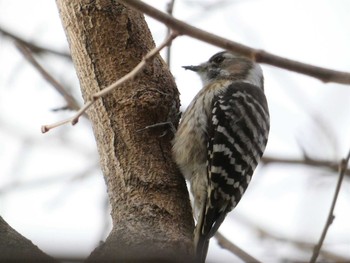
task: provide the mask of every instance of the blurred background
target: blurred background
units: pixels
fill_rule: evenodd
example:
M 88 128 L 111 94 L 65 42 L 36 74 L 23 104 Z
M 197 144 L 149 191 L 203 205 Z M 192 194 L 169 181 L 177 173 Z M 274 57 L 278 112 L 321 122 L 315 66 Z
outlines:
M 111 227 L 106 189 L 99 165 L 97 150 L 89 121 L 83 117 L 75 127 L 67 125 L 41 135 L 40 127 L 72 116 L 72 111 L 61 109 L 67 105 L 62 95 L 43 77 L 33 59 L 52 77 L 76 99 L 77 103 L 82 104 L 79 85 L 69 54 L 68 46 L 54 0 L 0 0 L 0 215 L 15 229 L 47 253 L 55 257 L 70 259 L 85 258 L 108 234 Z M 224 236 L 262 262 L 291 262 L 308 260 L 325 224 L 339 175 L 336 165 L 347 153 L 350 147 L 350 86 L 335 84 L 325 84 L 315 79 L 262 64 L 265 77 L 265 92 L 269 103 L 271 119 L 271 130 L 264 162 L 260 164 L 244 197 L 237 207 L 228 217 L 219 230 Z M 350 72 L 350 1 L 343 0 L 176 0 L 173 11 L 174 16 L 193 25 L 232 40 L 288 58 L 328 68 Z M 170 68 L 174 76 L 181 94 L 182 110 L 184 110 L 201 87 L 198 76 L 180 67 L 184 65 L 195 65 L 206 60 L 220 49 L 187 37 L 179 37 L 172 43 Z M 350 261 L 350 213 L 349 172 L 347 172 L 341 188 L 335 211 L 335 219 L 329 230 L 320 256 L 325 262 Z M 223 249 L 212 239 L 207 262 L 241 262 L 235 255 Z M 167 32 L 166 27 L 150 18 L 146 18 L 156 43 L 162 42 Z M 171 0 L 145 1 L 164 11 Z M 19 46 L 14 40 L 19 38 L 23 41 Z

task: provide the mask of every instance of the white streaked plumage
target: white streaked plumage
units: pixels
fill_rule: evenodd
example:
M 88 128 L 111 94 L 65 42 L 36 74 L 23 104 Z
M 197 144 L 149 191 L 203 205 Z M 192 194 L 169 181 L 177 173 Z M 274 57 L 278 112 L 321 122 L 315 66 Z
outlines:
M 204 262 L 210 238 L 214 235 L 227 214 L 237 205 L 249 183 L 253 172 L 265 148 L 269 129 L 269 118 L 267 105 L 263 90 L 263 74 L 260 66 L 248 58 L 228 52 L 220 52 L 211 57 L 209 61 L 196 66 L 190 66 L 184 67 L 198 73 L 203 83 L 203 87 L 195 97 L 184 113 L 173 142 L 173 152 L 174 158 L 184 176 L 190 181 L 192 193 L 194 197 L 195 215 L 197 219 L 195 234 L 196 262 Z

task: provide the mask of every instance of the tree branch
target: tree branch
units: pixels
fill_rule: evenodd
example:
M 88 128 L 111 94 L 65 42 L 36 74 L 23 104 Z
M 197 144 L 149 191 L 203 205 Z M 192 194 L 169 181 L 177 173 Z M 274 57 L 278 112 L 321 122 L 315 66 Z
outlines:
M 118 1 L 148 15 L 164 24 L 183 35 L 186 35 L 233 52 L 236 52 L 254 59 L 258 62 L 267 64 L 306 75 L 316 78 L 324 82 L 331 82 L 343 84 L 350 84 L 350 73 L 325 68 L 303 63 L 275 55 L 262 50 L 252 48 L 242 44 L 221 37 L 210 33 L 190 25 L 172 17 L 172 16 L 166 14 L 139 0 L 120 0 Z
M 49 53 L 71 59 L 71 57 L 69 53 L 58 51 L 45 47 L 41 46 L 25 40 L 22 38 L 0 27 L 0 33 L 5 36 L 10 38 L 20 43 L 28 48 L 34 53 L 42 53 L 44 52 Z
M 261 262 L 243 250 L 226 238 L 219 232 L 218 231 L 215 235 L 215 237 L 217 240 L 219 245 L 223 248 L 228 250 L 245 262 L 249 262 L 251 263 L 256 262 L 254 263 L 259 263 Z
M 57 262 L 56 260 L 47 255 L 43 252 L 29 240 L 24 237 L 6 223 L 4 219 L 0 215 L 0 261 L 3 262 Z
M 168 4 L 167 5 L 166 10 L 168 15 L 172 16 L 173 15 L 173 11 L 175 2 L 175 0 L 170 0 Z M 168 66 L 170 67 L 171 57 L 171 43 L 168 44 L 166 51 L 166 61 Z M 167 35 L 169 35 L 171 34 L 171 30 L 168 26 L 167 28 Z
M 295 159 L 289 158 L 279 158 L 268 156 L 264 156 L 261 160 L 261 164 L 265 165 L 274 164 L 282 164 L 289 165 L 287 164 L 296 165 L 304 165 L 316 167 L 320 167 L 327 168 L 332 171 L 336 172 L 339 171 L 339 164 L 335 162 L 326 160 L 320 160 L 309 158 L 310 157 L 303 159 L 299 159 L 293 158 Z M 350 176 L 350 169 L 346 168 L 345 173 L 345 175 Z
M 79 104 L 72 95 L 68 93 L 64 87 L 52 76 L 44 69 L 34 57 L 31 52 L 31 49 L 30 49 L 20 41 L 16 41 L 15 43 L 17 48 L 32 66 L 40 73 L 42 77 L 54 87 L 56 91 L 62 95 L 65 100 L 67 104 L 67 107 L 72 110 L 77 110 L 80 108 Z
M 45 133 L 49 131 L 54 128 L 56 128 L 65 124 L 70 123 L 74 125 L 77 123 L 81 115 L 83 115 L 96 101 L 98 99 L 106 95 L 127 81 L 131 80 L 146 66 L 147 62 L 151 60 L 165 47 L 173 41 L 179 34 L 172 32 L 161 45 L 151 50 L 141 61 L 134 69 L 124 76 L 109 86 L 102 90 L 91 95 L 91 97 L 77 113 L 73 116 L 69 118 L 50 125 L 43 125 L 41 128 L 42 133 Z
M 340 189 L 345 173 L 346 169 L 347 169 L 350 157 L 350 149 L 349 151 L 346 158 L 341 160 L 341 162 L 339 166 L 339 176 L 334 195 L 330 209 L 324 228 L 321 235 L 318 243 L 315 247 L 312 256 L 310 260 L 310 263 L 312 263 L 316 262 L 318 256 L 322 246 L 328 230 L 330 226 L 333 222 L 335 217 L 334 215 L 334 211 L 338 196 Z
M 247 227 L 256 232 L 258 237 L 262 239 L 269 239 L 277 241 L 283 243 L 287 243 L 292 245 L 309 253 L 314 247 L 311 242 L 290 237 L 291 236 L 285 236 L 277 234 L 276 231 L 267 230 L 251 220 L 252 218 L 247 217 L 242 214 L 237 213 L 235 218 Z M 319 253 L 327 260 L 334 262 L 348 262 L 350 259 L 325 249 Z

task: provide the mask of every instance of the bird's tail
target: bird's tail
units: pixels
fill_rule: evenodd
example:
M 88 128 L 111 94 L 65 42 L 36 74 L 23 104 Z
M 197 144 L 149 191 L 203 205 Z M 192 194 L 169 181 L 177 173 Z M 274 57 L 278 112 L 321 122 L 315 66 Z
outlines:
M 213 237 L 224 220 L 226 216 L 227 212 L 225 211 L 218 211 L 215 207 L 211 207 L 206 201 L 200 212 L 197 223 L 195 231 L 194 239 L 195 249 L 196 263 L 204 263 L 206 258 L 209 245 L 209 240 Z
M 200 212 L 195 230 L 194 238 L 195 250 L 195 263 L 204 263 L 206 258 L 209 245 L 209 239 L 205 233 L 204 232 L 204 223 L 205 217 L 206 205 L 203 205 L 203 206 Z
M 204 263 L 206 259 L 207 254 L 209 245 L 209 239 L 208 239 L 203 236 L 201 238 L 200 236 L 196 247 L 196 258 L 195 262 L 198 263 Z

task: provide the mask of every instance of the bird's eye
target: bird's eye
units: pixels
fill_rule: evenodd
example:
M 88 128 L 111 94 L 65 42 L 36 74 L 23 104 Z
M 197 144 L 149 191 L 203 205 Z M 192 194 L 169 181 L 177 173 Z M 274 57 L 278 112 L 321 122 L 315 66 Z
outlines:
M 222 56 L 218 56 L 214 58 L 213 61 L 215 63 L 220 64 L 224 59 L 224 57 Z

